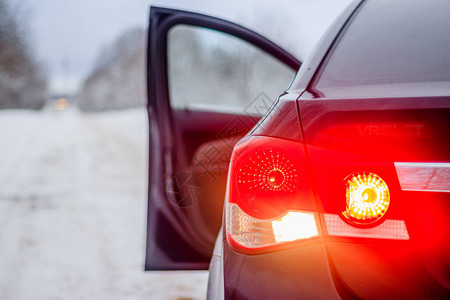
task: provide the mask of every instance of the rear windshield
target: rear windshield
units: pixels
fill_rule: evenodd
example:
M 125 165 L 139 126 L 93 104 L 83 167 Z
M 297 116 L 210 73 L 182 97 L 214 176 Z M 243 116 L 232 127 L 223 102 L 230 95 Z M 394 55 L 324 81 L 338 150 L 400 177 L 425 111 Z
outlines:
M 427 1 L 419 0 L 373 0 L 366 1 L 344 32 L 326 63 L 315 88 L 326 95 L 338 90 L 342 93 L 356 87 L 355 91 L 378 93 L 380 86 L 393 91 L 392 84 L 407 90 L 408 85 L 414 91 L 413 83 L 419 83 L 420 88 L 450 89 L 450 0 L 431 0 Z M 366 89 L 357 89 L 361 86 L 373 86 Z M 407 94 L 409 91 L 401 91 Z

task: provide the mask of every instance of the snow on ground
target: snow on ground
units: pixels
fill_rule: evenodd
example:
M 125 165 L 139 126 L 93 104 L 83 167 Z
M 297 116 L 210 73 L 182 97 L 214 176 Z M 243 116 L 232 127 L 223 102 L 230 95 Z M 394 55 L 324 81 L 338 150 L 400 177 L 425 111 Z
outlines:
M 84 114 L 72 107 L 65 111 L 48 110 L 41 112 L 13 110 L 0 112 L 0 299 L 204 299 L 206 295 L 207 272 L 143 272 L 144 259 L 147 157 L 147 123 L 145 109 L 141 109 L 97 114 Z

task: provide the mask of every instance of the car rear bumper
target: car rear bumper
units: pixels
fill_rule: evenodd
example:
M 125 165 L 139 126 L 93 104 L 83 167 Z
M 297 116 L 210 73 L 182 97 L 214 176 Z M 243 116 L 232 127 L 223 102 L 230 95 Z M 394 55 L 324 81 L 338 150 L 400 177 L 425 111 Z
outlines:
M 223 243 L 224 273 L 225 299 L 335 299 L 341 298 L 338 292 L 330 271 L 326 249 L 323 243 L 287 250 L 257 255 L 244 255 L 233 251 L 225 240 Z
M 241 254 L 231 249 L 226 240 L 223 240 L 223 254 L 221 258 L 223 262 L 224 288 L 219 294 L 225 295 L 225 299 L 381 299 L 449 299 L 450 291 L 446 287 L 434 280 L 421 257 L 412 248 L 403 247 L 404 253 L 388 250 L 399 249 L 398 245 L 392 248 L 375 244 L 363 245 L 359 243 L 346 242 L 330 242 L 326 243 L 322 240 L 316 243 L 285 250 L 256 255 L 249 255 Z

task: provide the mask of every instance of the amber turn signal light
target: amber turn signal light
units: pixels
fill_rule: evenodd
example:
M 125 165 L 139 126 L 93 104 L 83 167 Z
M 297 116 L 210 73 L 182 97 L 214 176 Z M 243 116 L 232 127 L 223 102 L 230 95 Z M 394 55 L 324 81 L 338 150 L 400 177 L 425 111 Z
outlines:
M 346 208 L 342 215 L 351 223 L 359 225 L 365 225 L 372 224 L 380 220 L 384 216 L 388 209 L 390 202 L 390 196 L 388 187 L 385 181 L 379 176 L 373 173 L 354 173 L 345 178 L 346 186 Z

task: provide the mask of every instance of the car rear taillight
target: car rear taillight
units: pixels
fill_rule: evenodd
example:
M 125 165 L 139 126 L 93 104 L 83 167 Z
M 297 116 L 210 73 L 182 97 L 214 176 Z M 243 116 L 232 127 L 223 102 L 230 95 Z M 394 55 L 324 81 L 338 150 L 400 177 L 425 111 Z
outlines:
M 313 164 L 311 172 L 307 166 L 304 143 L 271 137 L 251 136 L 236 145 L 233 151 L 228 177 L 225 220 L 227 239 L 231 247 L 242 252 L 257 252 L 288 244 L 303 242 L 319 236 L 328 236 L 354 238 L 408 240 L 409 236 L 405 221 L 399 218 L 398 207 L 399 203 L 395 204 L 395 213 L 389 213 L 391 205 L 391 194 L 388 183 L 382 177 L 389 177 L 390 184 L 394 182 L 390 176 L 390 164 L 371 163 L 338 153 L 331 155 L 327 148 L 320 152 L 325 154 L 320 158 L 314 157 L 320 164 Z M 312 190 L 312 174 L 316 180 L 317 196 L 321 203 L 317 203 Z
M 402 196 L 396 175 L 394 164 L 390 162 L 375 160 L 370 152 L 367 156 L 357 155 L 342 151 L 334 151 L 328 148 L 314 146 L 307 144 L 308 155 L 316 190 L 316 196 L 321 206 L 320 220 L 324 235 L 331 237 L 379 239 L 392 240 L 409 240 L 409 235 L 405 220 L 410 210 L 411 204 Z
M 232 245 L 241 249 L 261 249 L 289 242 L 306 239 L 318 236 L 318 229 L 315 211 L 315 205 L 310 186 L 303 144 L 296 142 L 267 137 L 250 137 L 236 146 L 231 159 L 227 192 L 226 221 L 227 236 Z

